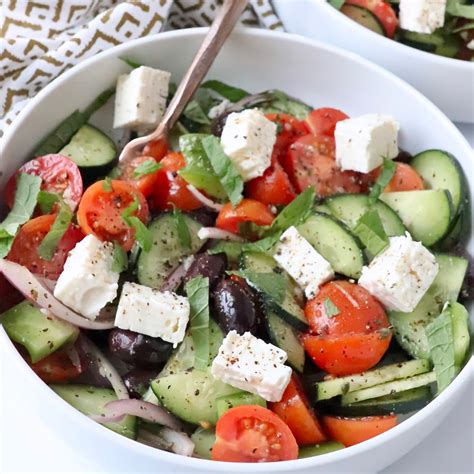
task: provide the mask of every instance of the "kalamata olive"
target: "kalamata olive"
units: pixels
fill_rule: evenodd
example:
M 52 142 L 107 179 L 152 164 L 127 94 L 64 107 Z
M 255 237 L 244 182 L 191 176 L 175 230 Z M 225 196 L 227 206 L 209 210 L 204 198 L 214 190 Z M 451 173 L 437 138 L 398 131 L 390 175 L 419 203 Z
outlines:
M 401 149 L 400 148 L 399 153 L 395 159 L 397 161 L 401 162 L 408 163 L 411 161 L 412 157 L 412 155 L 408 152 L 404 150 Z
M 185 283 L 198 276 L 208 277 L 210 288 L 214 288 L 215 286 L 223 276 L 227 266 L 227 259 L 226 254 L 222 253 L 210 255 L 206 253 L 196 255 L 184 278 Z
M 225 333 L 235 330 L 240 334 L 248 331 L 255 335 L 258 335 L 259 327 L 259 311 L 258 304 L 251 292 L 247 291 L 240 283 L 230 280 L 224 280 L 217 284 L 214 294 L 213 303 L 215 314 L 219 324 Z
M 162 363 L 168 359 L 172 350 L 172 345 L 159 338 L 151 337 L 130 331 L 115 328 L 109 334 L 108 344 L 110 352 L 120 359 L 126 362 L 132 363 L 138 366 L 147 367 L 161 367 Z
M 156 378 L 159 372 L 158 370 L 149 370 L 134 368 L 128 372 L 123 376 L 123 380 L 126 387 L 129 393 L 132 398 L 141 398 L 144 394 L 150 385 L 151 381 Z
M 203 207 L 193 211 L 185 213 L 194 219 L 202 225 L 206 227 L 210 227 L 214 226 L 217 216 L 217 212 L 207 208 Z

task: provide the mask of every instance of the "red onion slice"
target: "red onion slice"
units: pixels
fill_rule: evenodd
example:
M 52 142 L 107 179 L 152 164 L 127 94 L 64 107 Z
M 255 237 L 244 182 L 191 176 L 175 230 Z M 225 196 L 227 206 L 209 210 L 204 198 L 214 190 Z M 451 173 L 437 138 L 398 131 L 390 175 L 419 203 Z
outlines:
M 198 232 L 198 237 L 202 240 L 209 239 L 213 239 L 231 241 L 244 241 L 244 239 L 238 235 L 215 227 L 202 227 Z
M 163 428 L 160 432 L 160 436 L 167 442 L 171 443 L 171 451 L 177 454 L 185 456 L 192 456 L 194 451 L 194 444 L 188 435 L 182 432 L 175 431 L 171 429 L 167 428 Z
M 113 321 L 91 321 L 76 313 L 56 299 L 49 289 L 42 285 L 39 279 L 26 268 L 18 264 L 4 259 L 0 259 L 0 270 L 9 281 L 14 286 L 30 301 L 34 304 L 48 311 L 58 318 L 84 329 L 100 330 L 109 329 L 115 326 Z
M 176 291 L 181 283 L 187 271 L 191 265 L 194 260 L 194 255 L 191 255 L 183 260 L 183 262 L 168 276 L 160 289 L 162 291 Z
M 187 187 L 193 196 L 205 206 L 212 209 L 217 211 L 218 213 L 223 207 L 223 205 L 215 202 L 208 198 L 196 188 L 192 185 L 188 184 Z

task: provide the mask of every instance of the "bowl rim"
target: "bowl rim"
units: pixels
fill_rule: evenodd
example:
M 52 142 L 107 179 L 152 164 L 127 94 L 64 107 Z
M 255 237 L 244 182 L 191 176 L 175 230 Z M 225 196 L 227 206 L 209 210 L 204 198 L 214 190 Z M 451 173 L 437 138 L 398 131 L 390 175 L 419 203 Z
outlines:
M 109 440 L 122 448 L 131 450 L 148 458 L 153 457 L 167 463 L 196 470 L 240 472 L 244 465 L 246 471 L 262 473 L 268 472 L 268 464 L 236 463 L 222 462 L 181 456 L 144 445 L 124 437 L 103 427 L 78 411 L 62 399 L 37 377 L 20 355 L 2 327 L 0 327 L 0 350 L 7 353 L 31 382 L 52 402 L 62 409 L 63 413 L 86 430 L 93 430 L 98 436 Z M 320 456 L 315 456 L 308 458 L 272 463 L 271 468 L 273 472 L 285 472 L 313 467 L 319 467 L 351 458 L 376 449 L 387 441 L 397 438 L 442 409 L 447 413 L 452 406 L 449 401 L 459 391 L 465 390 L 474 372 L 474 357 L 471 357 L 453 382 L 437 397 L 422 409 L 390 430 L 360 444 Z M 384 76 L 398 87 L 407 90 L 425 104 L 432 114 L 437 115 L 451 135 L 456 135 L 469 154 L 470 146 L 465 138 L 450 120 L 436 106 L 413 87 L 390 72 L 358 55 L 330 45 L 289 33 L 239 27 L 233 32 L 233 36 L 242 35 L 256 40 L 260 38 L 300 44 L 324 50 L 344 59 L 348 59 L 370 70 L 375 74 Z M 177 38 L 201 39 L 209 28 L 192 28 L 188 29 L 171 31 L 136 39 L 108 49 L 85 60 L 64 73 L 49 84 L 32 99 L 9 127 L 0 143 L 4 147 L 22 125 L 32 109 L 57 87 L 85 69 L 107 57 L 119 56 L 124 52 L 142 45 Z
M 357 33 L 366 36 L 368 40 L 378 38 L 387 48 L 393 48 L 395 53 L 401 53 L 412 54 L 415 56 L 414 60 L 423 60 L 431 62 L 441 67 L 451 67 L 459 70 L 463 72 L 474 71 L 474 62 L 441 56 L 436 54 L 421 50 L 394 40 L 385 36 L 380 35 L 356 22 L 328 3 L 327 0 L 309 0 L 313 3 L 320 5 L 325 10 L 327 14 L 332 16 L 336 20 L 344 23 L 346 27 L 351 29 Z

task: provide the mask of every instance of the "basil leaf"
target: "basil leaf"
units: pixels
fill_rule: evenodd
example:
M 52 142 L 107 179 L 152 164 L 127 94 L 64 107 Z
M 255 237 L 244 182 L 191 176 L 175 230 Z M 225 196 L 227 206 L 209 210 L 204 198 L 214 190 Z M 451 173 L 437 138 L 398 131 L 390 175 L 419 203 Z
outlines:
M 64 202 L 62 202 L 58 213 L 48 232 L 42 241 L 38 248 L 38 253 L 41 258 L 48 261 L 52 259 L 55 253 L 59 243 L 70 225 L 73 217 L 73 213 L 70 207 Z
M 216 175 L 219 179 L 231 203 L 235 206 L 242 200 L 244 184 L 242 178 L 227 155 L 225 154 L 218 138 L 214 136 L 208 136 L 202 139 L 202 144 L 207 156 Z
M 389 246 L 389 239 L 385 231 L 378 212 L 374 210 L 370 210 L 363 214 L 359 219 L 353 231 L 373 257 L 376 256 Z
M 201 84 L 201 88 L 210 89 L 217 93 L 222 97 L 232 102 L 237 102 L 242 99 L 248 96 L 250 94 L 242 89 L 229 85 L 217 80 L 209 80 Z
M 187 249 L 191 249 L 191 237 L 189 229 L 184 217 L 181 211 L 177 208 L 173 208 L 172 214 L 173 218 L 174 216 L 177 235 L 180 242 L 181 246 Z
M 282 210 L 272 223 L 270 231 L 272 232 L 285 230 L 292 226 L 297 226 L 303 223 L 312 214 L 315 197 L 315 191 L 313 187 L 310 187 L 300 194 L 289 204 Z
M 207 369 L 209 362 L 209 322 L 210 318 L 209 303 L 209 279 L 206 277 L 198 276 L 186 283 L 185 290 L 190 306 L 190 328 L 195 354 L 195 369 Z
M 207 253 L 211 255 L 221 253 L 225 253 L 229 262 L 238 262 L 240 256 L 243 250 L 243 246 L 241 242 L 224 241 L 220 241 L 212 248 L 207 250 Z
M 112 267 L 112 271 L 119 273 L 123 272 L 123 271 L 127 270 L 128 266 L 128 258 L 127 254 L 118 243 L 114 244 L 113 260 Z
M 208 135 L 202 134 L 186 134 L 179 137 L 179 147 L 185 158 L 186 163 L 186 167 L 177 173 L 186 181 L 198 189 L 204 190 L 208 195 L 219 199 L 224 198 L 226 195 L 221 183 L 215 174 L 202 144 L 202 139 Z
M 37 203 L 37 199 L 42 181 L 40 177 L 24 173 L 20 173 L 16 179 L 16 184 L 15 199 L 13 207 L 5 219 L 0 225 L 0 258 L 7 256 L 10 250 L 11 246 L 20 226 L 25 223 L 31 218 Z
M 157 162 L 153 159 L 151 159 L 141 163 L 134 169 L 133 174 L 133 178 L 137 179 L 149 174 L 155 173 L 157 171 L 162 168 L 162 164 Z
M 249 270 L 235 271 L 233 273 L 247 280 L 249 284 L 258 290 L 272 297 L 275 302 L 280 303 L 284 300 L 286 292 L 286 281 L 284 276 L 278 273 L 260 273 Z
M 267 253 L 271 251 L 280 238 L 282 232 L 279 231 L 269 236 L 255 242 L 247 243 L 243 244 L 243 251 L 251 251 Z
M 325 313 L 327 317 L 331 318 L 339 314 L 340 312 L 339 308 L 334 304 L 330 298 L 326 298 L 323 302 L 324 310 L 325 308 Z
M 437 317 L 427 325 L 425 329 L 430 349 L 430 353 L 436 375 L 438 387 L 438 394 L 442 391 L 450 384 L 457 374 L 457 370 L 455 364 L 455 359 L 454 342 L 451 313 L 448 307 Z
M 329 3 L 335 8 L 339 10 L 341 9 L 345 2 L 345 0 L 328 0 L 328 4 Z
M 448 0 L 446 7 L 446 12 L 453 16 L 474 20 L 474 5 L 469 5 L 463 4 L 463 2 L 459 0 Z
M 150 231 L 142 221 L 138 217 L 132 214 L 140 209 L 140 204 L 136 196 L 134 200 L 122 213 L 122 218 L 127 225 L 135 230 L 135 239 L 138 243 L 143 251 L 147 252 L 151 249 L 152 245 L 152 235 Z
M 184 117 L 197 123 L 205 125 L 210 125 L 211 121 L 197 100 L 193 100 L 188 103 L 183 113 Z
M 311 110 L 309 106 L 299 101 L 289 97 L 288 95 L 281 91 L 275 90 L 277 91 L 273 91 L 273 95 L 272 99 L 269 103 L 264 109 L 264 113 L 285 113 L 293 116 L 300 120 L 304 120 L 308 115 Z
M 126 63 L 129 66 L 134 69 L 141 67 L 144 64 L 141 64 L 132 59 L 124 57 L 119 57 L 119 59 Z
M 55 204 L 61 202 L 62 197 L 58 194 L 40 190 L 37 196 L 37 202 L 43 214 L 50 214 L 52 211 Z
M 468 23 L 453 29 L 452 32 L 454 33 L 458 33 L 460 32 L 469 30 L 474 29 L 474 22 L 469 22 L 471 23 Z
M 376 202 L 380 195 L 384 190 L 390 182 L 395 173 L 396 169 L 396 163 L 392 160 L 385 159 L 382 166 L 382 170 L 380 174 L 372 188 L 369 195 L 369 201 L 372 205 Z

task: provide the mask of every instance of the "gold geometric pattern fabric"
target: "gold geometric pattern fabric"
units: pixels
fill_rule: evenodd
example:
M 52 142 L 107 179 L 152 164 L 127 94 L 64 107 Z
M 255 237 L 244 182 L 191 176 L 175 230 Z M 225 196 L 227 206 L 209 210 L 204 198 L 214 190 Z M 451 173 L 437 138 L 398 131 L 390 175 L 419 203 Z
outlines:
M 144 36 L 166 30 L 199 26 L 207 26 L 211 23 L 222 0 L 0 0 L 0 137 L 29 100 L 59 75 L 81 61 L 113 46 Z M 252 0 L 240 20 L 243 25 L 283 30 L 282 25 L 273 10 L 270 0 Z

